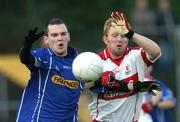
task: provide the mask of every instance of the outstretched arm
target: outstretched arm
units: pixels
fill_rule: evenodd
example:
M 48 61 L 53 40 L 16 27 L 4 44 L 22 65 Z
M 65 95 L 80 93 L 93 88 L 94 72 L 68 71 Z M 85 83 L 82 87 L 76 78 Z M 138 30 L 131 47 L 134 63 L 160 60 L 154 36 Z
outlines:
M 29 30 L 29 32 L 27 36 L 25 36 L 25 39 L 21 48 L 20 53 L 20 58 L 21 62 L 27 66 L 31 65 L 35 63 L 35 59 L 33 55 L 31 53 L 31 48 L 33 43 L 41 37 L 44 33 L 44 31 L 43 31 L 39 33 L 37 33 L 37 29 L 39 28 L 34 28 L 33 30 Z
M 93 82 L 90 82 L 85 84 L 85 88 L 90 88 L 94 86 L 100 86 L 107 87 L 105 88 L 109 91 L 124 92 L 136 91 L 139 92 L 148 92 L 155 96 L 157 94 L 152 90 L 156 90 L 160 91 L 160 84 L 154 81 L 150 81 L 140 82 L 140 81 L 135 83 L 131 82 L 126 82 L 120 81 L 115 79 L 115 74 L 111 71 L 107 71 L 103 73 L 102 73 L 99 79 Z

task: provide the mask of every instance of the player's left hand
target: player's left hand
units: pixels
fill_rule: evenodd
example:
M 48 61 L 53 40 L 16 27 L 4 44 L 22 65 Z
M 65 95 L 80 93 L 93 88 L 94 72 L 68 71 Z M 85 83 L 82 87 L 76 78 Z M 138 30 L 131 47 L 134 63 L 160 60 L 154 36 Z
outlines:
M 116 28 L 119 33 L 124 35 L 128 38 L 131 39 L 134 34 L 134 33 L 131 29 L 130 25 L 127 20 L 125 15 L 121 12 L 112 12 L 111 17 L 112 17 L 116 20 L 114 24 L 114 22 L 110 24 L 112 24 L 112 26 L 114 26 Z
M 155 81 L 148 81 L 140 82 L 141 81 L 138 82 L 133 84 L 134 89 L 135 91 L 144 92 L 148 92 L 152 94 L 154 96 L 156 96 L 156 93 L 152 90 L 155 90 L 160 91 L 161 89 L 161 87 L 160 89 L 161 85 Z

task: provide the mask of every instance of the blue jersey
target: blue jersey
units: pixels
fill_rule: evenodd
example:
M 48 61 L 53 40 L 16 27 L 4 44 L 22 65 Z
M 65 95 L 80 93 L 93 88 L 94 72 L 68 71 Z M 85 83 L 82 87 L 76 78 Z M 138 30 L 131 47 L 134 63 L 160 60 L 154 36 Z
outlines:
M 168 109 L 160 109 L 156 107 L 154 107 L 152 111 L 150 113 L 154 122 L 173 122 L 173 119 L 171 111 Z M 162 96 L 160 100 L 160 101 L 171 100 L 175 105 L 176 103 L 176 99 L 174 97 L 172 92 L 162 81 L 158 80 L 156 81 L 161 84 Z
M 74 48 L 68 47 L 68 55 L 64 57 L 60 57 L 55 55 L 50 49 L 42 48 L 33 51 L 32 53 L 35 58 L 35 65 L 27 67 L 31 70 L 31 77 L 26 88 L 23 93 L 21 101 L 19 105 L 16 122 L 78 122 L 78 104 L 81 91 L 84 87 L 82 83 L 76 79 L 72 72 L 72 63 L 74 59 L 78 53 Z

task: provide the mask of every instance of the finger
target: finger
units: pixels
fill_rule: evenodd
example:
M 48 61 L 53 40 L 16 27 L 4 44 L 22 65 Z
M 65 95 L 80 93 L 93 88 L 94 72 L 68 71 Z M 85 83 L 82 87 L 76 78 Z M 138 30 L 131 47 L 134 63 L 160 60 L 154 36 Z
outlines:
M 33 33 L 36 33 L 38 29 L 38 27 L 36 27 L 33 29 Z
M 117 12 L 113 12 L 112 17 L 116 19 L 116 20 L 120 20 L 120 19 L 116 13 Z
M 115 78 L 114 74 L 110 74 L 110 78 L 113 82 L 115 79 Z
M 156 86 L 158 87 L 154 90 L 161 91 L 161 87 L 160 86 Z
M 157 87 L 161 87 L 161 85 L 157 83 L 152 83 L 152 85 Z
M 122 21 L 125 21 L 124 15 L 125 14 L 121 13 L 119 14 L 122 19 Z
M 37 36 L 41 36 L 44 35 L 45 31 L 41 31 L 41 32 L 37 34 Z
M 28 33 L 28 36 L 31 36 L 33 32 L 34 31 L 30 29 Z
M 123 21 L 127 21 L 126 18 L 126 17 L 122 12 L 121 14 L 122 19 L 123 17 Z
M 153 91 L 152 90 L 150 91 L 151 95 L 156 96 L 157 94 Z
M 45 31 L 43 31 L 41 32 L 36 35 L 36 39 L 38 39 L 44 35 Z
M 114 13 L 113 11 L 111 14 L 111 17 L 113 17 Z
M 151 85 L 151 89 L 154 90 L 161 91 L 161 87 L 160 84 L 154 83 L 152 84 Z
M 116 12 L 115 15 L 117 16 L 118 20 L 121 20 L 122 21 L 121 13 L 120 12 Z
M 34 29 L 30 29 L 29 32 L 29 36 L 32 36 L 37 32 L 38 28 L 36 26 Z
M 111 18 L 112 17 L 116 19 L 115 12 L 112 12 L 111 14 Z

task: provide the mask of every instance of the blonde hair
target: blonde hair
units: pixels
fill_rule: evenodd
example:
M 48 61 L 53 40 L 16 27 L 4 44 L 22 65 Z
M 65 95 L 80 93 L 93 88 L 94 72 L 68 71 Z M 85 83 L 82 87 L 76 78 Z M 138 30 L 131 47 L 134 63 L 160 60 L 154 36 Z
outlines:
M 111 23 L 116 21 L 115 20 L 115 19 L 111 17 L 112 18 L 107 19 L 105 22 L 103 31 L 103 35 L 107 36 L 110 28 L 111 27 Z

